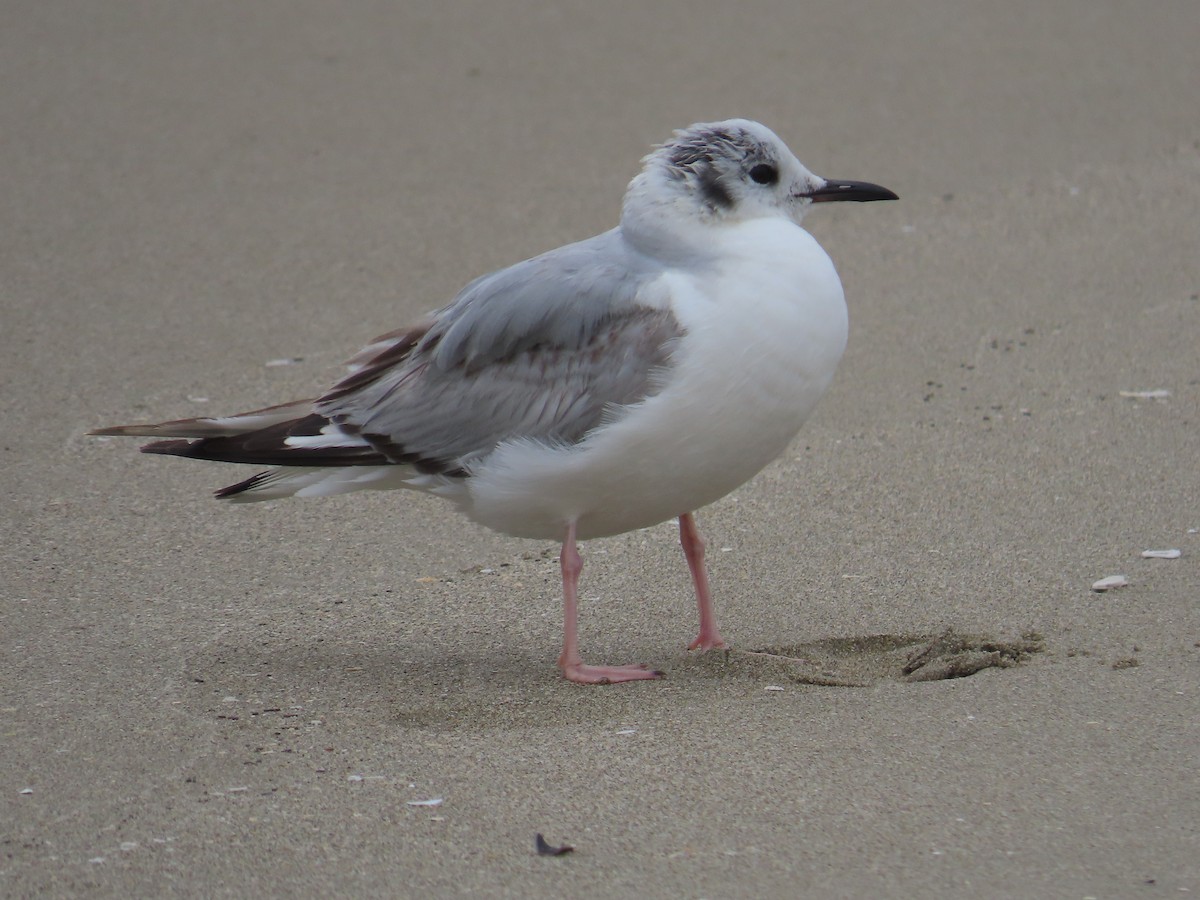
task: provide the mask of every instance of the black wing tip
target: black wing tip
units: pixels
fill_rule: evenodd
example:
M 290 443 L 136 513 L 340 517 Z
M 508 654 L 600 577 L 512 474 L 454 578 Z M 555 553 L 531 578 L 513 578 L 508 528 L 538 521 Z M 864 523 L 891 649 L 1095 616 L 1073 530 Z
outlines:
M 232 485 L 227 486 L 214 491 L 214 497 L 218 499 L 226 499 L 240 494 L 250 490 L 260 484 L 270 476 L 271 472 L 261 472 L 245 480 Z
M 172 439 L 152 442 L 141 447 L 139 452 L 154 454 L 184 456 L 190 456 L 192 451 L 200 442 L 195 440 L 179 439 Z
M 317 435 L 331 420 L 314 412 L 303 417 L 236 434 L 161 440 L 152 442 L 141 447 L 142 452 L 221 462 L 271 466 L 332 467 L 356 465 L 386 465 L 390 461 L 386 456 L 368 444 L 350 444 L 339 446 L 312 448 L 288 446 L 288 437 Z

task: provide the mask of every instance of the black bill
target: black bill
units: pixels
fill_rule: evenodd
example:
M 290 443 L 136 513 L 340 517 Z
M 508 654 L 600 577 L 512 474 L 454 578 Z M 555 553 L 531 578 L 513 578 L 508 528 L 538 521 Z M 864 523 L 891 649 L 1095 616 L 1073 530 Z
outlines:
M 838 180 L 827 180 L 825 185 L 805 195 L 814 202 L 853 201 L 861 202 L 899 199 L 897 194 L 890 190 L 879 185 L 867 182 Z

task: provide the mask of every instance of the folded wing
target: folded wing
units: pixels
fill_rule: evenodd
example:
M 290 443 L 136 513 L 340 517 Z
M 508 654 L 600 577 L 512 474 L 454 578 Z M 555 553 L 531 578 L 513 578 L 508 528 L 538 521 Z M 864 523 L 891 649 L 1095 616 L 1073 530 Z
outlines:
M 351 373 L 316 400 L 294 402 L 238 415 L 101 429 L 97 434 L 165 437 L 142 448 L 146 452 L 231 462 L 306 467 L 310 483 L 323 467 L 404 467 L 416 473 L 454 478 L 469 476 L 471 467 L 508 439 L 530 439 L 565 445 L 576 443 L 601 422 L 656 392 L 682 331 L 668 310 L 648 301 L 657 272 L 641 258 L 620 246 L 620 236 L 613 232 L 550 252 L 475 280 L 453 302 L 420 326 L 380 336 L 351 361 Z M 218 493 L 224 497 L 279 484 L 287 473 L 264 473 Z M 364 471 L 361 475 L 346 474 L 338 483 L 368 486 L 379 479 Z

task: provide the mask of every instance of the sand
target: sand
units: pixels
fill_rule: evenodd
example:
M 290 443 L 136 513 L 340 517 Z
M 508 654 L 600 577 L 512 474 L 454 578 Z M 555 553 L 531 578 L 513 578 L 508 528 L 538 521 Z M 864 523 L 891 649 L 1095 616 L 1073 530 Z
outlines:
M 7 896 L 1164 897 L 1200 891 L 1200 252 L 1200 21 L 1193 2 L 1114 2 L 617 4 L 60 2 L 9 8 L 0 34 L 2 491 L 0 578 L 0 894 Z M 668 680 L 587 690 L 555 673 L 561 618 L 554 547 L 491 535 L 426 497 L 389 494 L 230 508 L 207 496 L 249 470 L 139 455 L 133 442 L 86 437 L 98 425 L 235 411 L 319 391 L 364 341 L 446 301 L 472 276 L 613 225 L 624 186 L 649 146 L 690 121 L 735 116 L 764 120 L 819 174 L 884 183 L 901 202 L 820 209 L 807 222 L 841 269 L 851 311 L 851 344 L 830 394 L 787 455 L 749 484 L 702 513 L 721 625 L 736 651 L 696 658 L 684 649 L 696 626 L 686 573 L 670 524 L 584 547 L 583 649 L 589 660 L 652 663 Z M 924 648 L 933 673 L 969 675 L 914 682 L 910 659 Z M 1091 583 L 1117 573 L 1130 585 L 1101 595 Z M 539 857 L 534 834 L 575 851 Z M 1141 559 L 1142 550 L 1171 548 L 1179 560 Z

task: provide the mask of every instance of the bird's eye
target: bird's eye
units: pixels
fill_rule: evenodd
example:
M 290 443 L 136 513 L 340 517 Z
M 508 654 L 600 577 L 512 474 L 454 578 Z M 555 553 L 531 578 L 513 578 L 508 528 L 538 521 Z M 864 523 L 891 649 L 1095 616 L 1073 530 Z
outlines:
M 764 185 L 775 184 L 778 179 L 778 171 L 774 166 L 767 164 L 758 164 L 749 170 L 749 177 L 756 183 Z

